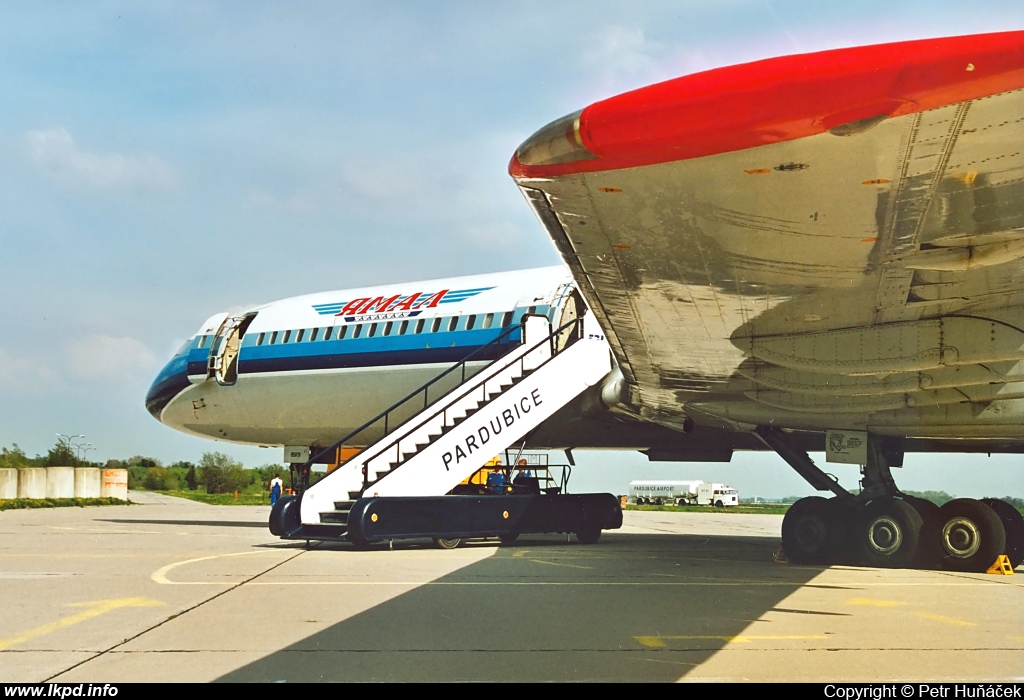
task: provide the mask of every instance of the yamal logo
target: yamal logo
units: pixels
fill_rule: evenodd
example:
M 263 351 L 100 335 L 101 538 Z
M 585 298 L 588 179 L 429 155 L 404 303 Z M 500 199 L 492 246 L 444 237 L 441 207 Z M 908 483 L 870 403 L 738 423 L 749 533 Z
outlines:
M 395 295 L 387 298 L 380 296 L 372 298 L 360 298 L 345 302 L 312 305 L 319 315 L 341 316 L 347 322 L 370 320 L 380 320 L 410 318 L 418 315 L 425 309 L 434 308 L 441 304 L 455 303 L 472 297 L 495 287 L 485 287 L 460 290 L 443 290 L 432 293 L 417 292 L 409 295 Z

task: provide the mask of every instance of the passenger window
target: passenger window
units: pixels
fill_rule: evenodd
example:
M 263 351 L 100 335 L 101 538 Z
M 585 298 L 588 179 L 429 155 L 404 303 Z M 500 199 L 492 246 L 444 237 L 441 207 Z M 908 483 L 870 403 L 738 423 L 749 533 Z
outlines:
M 441 319 L 442 318 L 438 317 L 433 319 L 431 326 L 430 332 L 435 333 L 439 331 L 441 323 Z
M 309 341 L 311 342 L 316 341 L 319 333 L 320 328 L 313 328 L 310 333 Z
M 448 324 L 448 331 L 451 332 L 455 330 L 457 326 L 458 322 L 458 317 L 451 317 Z
M 337 329 L 337 339 L 340 340 L 344 339 L 346 335 L 347 328 L 346 326 L 342 326 Z
M 476 318 L 476 314 L 468 316 L 466 321 L 465 330 L 472 330 L 474 327 Z
M 420 318 L 416 323 L 414 331 L 415 334 L 419 334 L 423 331 L 425 320 Z
M 260 346 L 262 345 L 264 341 L 265 335 L 264 333 L 260 333 L 257 337 L 256 342 L 256 346 Z
M 370 323 L 368 330 L 367 337 L 374 337 L 376 332 L 377 327 L 378 323 L 372 323 L 371 325 Z
M 401 335 L 407 334 L 406 333 L 408 326 L 408 321 L 402 321 L 399 327 L 398 334 Z
M 291 335 L 291 330 L 286 330 L 288 331 L 285 331 L 283 336 L 282 343 L 284 344 L 288 343 Z
M 482 329 L 488 329 L 492 326 L 494 317 L 494 313 L 486 314 L 482 324 Z
M 270 341 L 270 344 L 276 344 L 278 336 L 278 332 L 276 331 L 272 333 Z
M 383 336 L 390 336 L 393 325 L 393 322 L 388 321 L 384 326 L 382 333 Z
M 302 342 L 304 334 L 304 329 L 301 329 L 296 332 L 296 337 L 295 342 L 297 343 Z
M 535 306 L 530 306 L 527 311 L 527 314 L 535 314 L 536 312 L 537 307 Z
M 353 327 L 352 339 L 356 339 L 359 338 L 362 328 L 362 324 L 358 324 Z
M 513 312 L 507 312 L 503 314 L 501 323 L 501 327 L 505 328 L 510 327 L 513 315 Z

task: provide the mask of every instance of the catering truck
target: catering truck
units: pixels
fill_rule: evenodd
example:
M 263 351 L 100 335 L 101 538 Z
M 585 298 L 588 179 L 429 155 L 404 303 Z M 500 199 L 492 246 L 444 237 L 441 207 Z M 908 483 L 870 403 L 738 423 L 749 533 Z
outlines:
M 737 506 L 739 502 L 737 490 L 727 485 L 696 480 L 646 480 L 630 482 L 630 490 L 629 497 L 631 502 L 638 505 L 652 504 L 657 505 L 667 504 L 686 505 L 712 505 L 718 507 L 728 507 Z

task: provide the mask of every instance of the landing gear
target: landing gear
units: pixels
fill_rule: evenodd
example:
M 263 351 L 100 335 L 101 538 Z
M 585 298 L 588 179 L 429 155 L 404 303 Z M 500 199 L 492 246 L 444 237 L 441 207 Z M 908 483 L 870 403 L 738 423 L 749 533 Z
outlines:
M 835 498 L 808 497 L 797 501 L 787 512 L 782 525 L 783 546 L 789 559 L 795 563 L 823 564 L 840 562 L 887 568 L 915 567 L 984 572 L 1000 554 L 1007 554 L 1014 568 L 1024 560 L 1024 517 L 1008 503 L 991 499 L 984 502 L 971 499 L 956 499 L 939 508 L 929 501 L 901 493 L 892 478 L 891 468 L 903 466 L 903 451 L 900 439 L 867 434 L 867 464 L 863 466 L 860 494 L 854 496 L 816 466 L 790 435 L 781 429 L 761 426 L 755 432 L 816 489 L 833 491 Z
M 457 548 L 461 544 L 462 540 L 459 538 L 434 538 L 433 540 L 436 546 L 441 549 L 450 550 Z
M 997 499 L 982 499 L 982 502 L 992 508 L 1002 521 L 1006 536 L 1005 553 L 1008 557 L 1013 568 L 1019 566 L 1024 560 L 1024 516 L 1008 502 Z
M 508 533 L 504 533 L 498 536 L 499 539 L 502 544 L 511 544 L 515 542 L 519 537 L 519 533 L 515 532 Z
M 782 524 L 783 547 L 790 561 L 799 564 L 820 564 L 831 563 L 842 549 L 844 543 L 841 531 L 844 511 L 836 500 L 814 496 L 801 499 L 788 509 Z
M 915 508 L 905 501 L 891 497 L 884 497 L 868 502 L 864 507 L 860 508 L 856 524 L 853 552 L 858 561 L 869 566 L 891 568 L 902 568 L 911 566 L 916 555 L 922 528 L 922 519 Z
M 982 502 L 971 499 L 955 499 L 939 508 L 939 541 L 943 568 L 958 571 L 985 571 L 1006 548 L 1006 534 L 1001 519 L 991 507 Z

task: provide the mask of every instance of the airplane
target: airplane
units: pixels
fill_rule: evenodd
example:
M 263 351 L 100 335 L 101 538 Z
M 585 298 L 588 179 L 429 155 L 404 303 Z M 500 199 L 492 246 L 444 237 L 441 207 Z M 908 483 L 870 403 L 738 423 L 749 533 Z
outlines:
M 901 492 L 892 475 L 907 452 L 1024 452 L 1024 87 L 1024 31 L 1013 31 L 840 49 L 775 58 L 688 75 L 603 100 L 545 125 L 515 150 L 508 171 L 557 248 L 566 266 L 315 294 L 211 317 L 158 375 L 145 401 L 150 412 L 168 426 L 218 440 L 298 448 L 296 461 L 305 461 L 437 376 L 447 392 L 478 373 L 487 396 L 487 368 L 526 343 L 537 349 L 583 318 L 585 340 L 611 353 L 590 352 L 598 372 L 527 433 L 531 448 L 638 448 L 657 461 L 728 461 L 736 450 L 772 450 L 816 489 L 833 496 L 803 498 L 790 508 L 782 524 L 782 543 L 790 561 L 983 571 L 1005 552 L 1015 567 L 1024 559 L 1024 517 L 1003 500 L 957 499 L 941 507 Z M 861 490 L 851 494 L 809 459 L 809 450 L 862 467 Z M 347 477 L 358 493 L 403 471 L 394 462 L 370 482 L 365 458 L 363 478 Z M 370 425 L 358 445 L 386 438 L 389 428 Z M 309 490 L 301 508 L 303 523 L 316 519 Z M 547 340 L 528 331 L 538 317 L 547 321 Z M 459 380 L 443 371 L 461 362 Z

